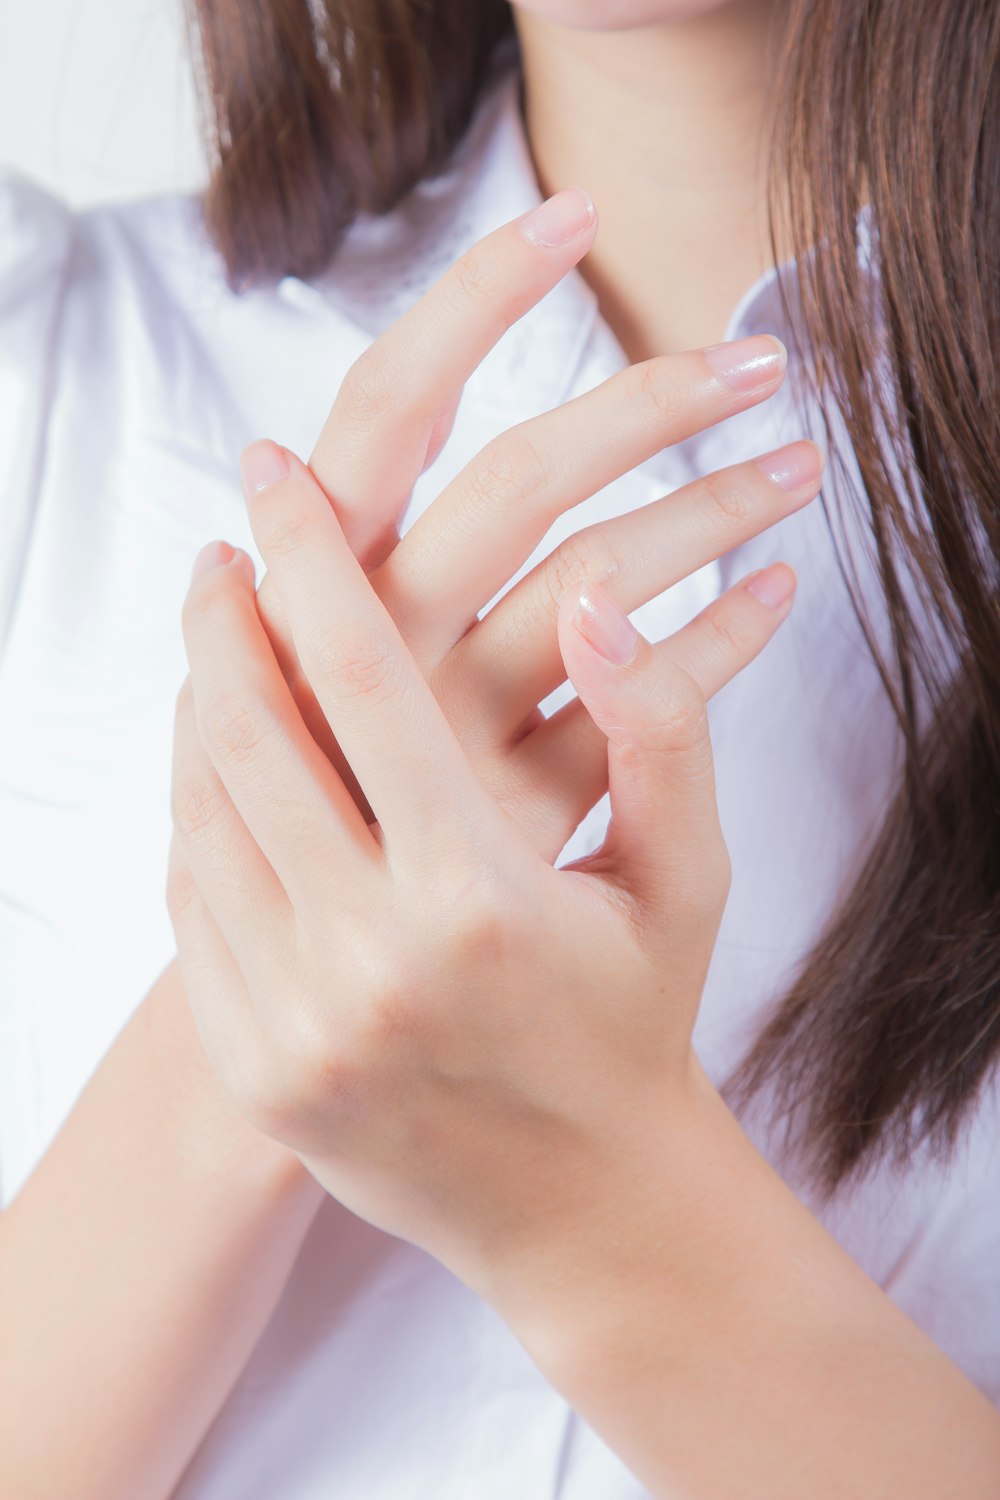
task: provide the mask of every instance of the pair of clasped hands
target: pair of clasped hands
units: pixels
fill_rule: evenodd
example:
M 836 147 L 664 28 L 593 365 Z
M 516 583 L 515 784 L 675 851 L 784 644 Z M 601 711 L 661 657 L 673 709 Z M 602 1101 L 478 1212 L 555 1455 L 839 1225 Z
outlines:
M 784 378 L 785 348 L 770 335 L 646 360 L 488 442 L 400 539 L 396 525 L 415 483 L 448 439 L 464 383 L 501 335 L 582 258 L 594 239 L 597 217 L 583 189 L 569 188 L 475 244 L 349 368 L 309 464 L 268 440 L 250 444 L 241 459 L 250 524 L 268 571 L 257 591 L 250 557 L 214 541 L 200 552 L 181 616 L 189 669 L 176 704 L 167 900 L 185 986 L 209 1060 L 245 1117 L 298 1154 L 325 1189 L 360 1217 L 427 1250 L 488 1298 L 556 1246 L 582 1242 L 627 1175 L 647 1171 L 681 1131 L 696 1129 L 704 1078 L 690 1043 L 732 872 L 718 817 L 705 701 L 761 651 L 790 611 L 796 577 L 781 563 L 737 583 L 668 640 L 653 646 L 637 633 L 626 613 L 815 497 L 824 454 L 808 440 L 694 480 L 663 499 L 575 534 L 477 618 L 538 544 L 555 518 L 669 444 L 771 396 Z M 609 786 L 613 821 L 602 849 L 561 869 L 554 862 L 579 821 Z M 578 696 L 546 719 L 537 706 L 567 675 Z

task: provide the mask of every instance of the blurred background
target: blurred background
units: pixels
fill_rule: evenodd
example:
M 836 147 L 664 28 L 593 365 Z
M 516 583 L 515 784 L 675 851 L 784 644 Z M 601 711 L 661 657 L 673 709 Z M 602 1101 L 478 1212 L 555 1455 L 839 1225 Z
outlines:
M 193 78 L 186 51 L 183 0 L 0 0 L 0 162 L 11 164 L 75 204 L 196 188 L 207 172 L 200 144 Z

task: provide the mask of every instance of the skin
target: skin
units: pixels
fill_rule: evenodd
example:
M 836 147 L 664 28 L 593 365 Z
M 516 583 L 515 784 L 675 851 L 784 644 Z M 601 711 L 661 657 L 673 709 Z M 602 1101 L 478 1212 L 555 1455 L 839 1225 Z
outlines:
M 296 1154 L 260 1133 L 237 1109 L 208 1065 L 177 963 L 168 967 L 93 1076 L 56 1139 L 0 1223 L 0 1489 L 11 1494 L 96 1500 L 166 1500 L 269 1318 L 324 1192 Z M 342 385 L 309 466 L 367 575 L 374 576 L 432 671 L 444 622 L 455 638 L 476 598 L 454 581 L 492 593 L 491 568 L 517 566 L 497 553 L 498 534 L 524 556 L 558 510 L 687 433 L 768 397 L 782 379 L 781 346 L 764 336 L 750 352 L 780 356 L 760 386 L 739 392 L 718 378 L 699 351 L 630 368 L 586 396 L 513 430 L 483 452 L 394 553 L 395 525 L 416 478 L 447 438 L 463 382 L 507 326 L 536 303 L 594 242 L 594 225 L 559 249 L 535 246 L 508 227 L 472 249 L 359 360 Z M 734 466 L 580 538 L 547 568 L 509 592 L 506 613 L 480 634 L 466 672 L 455 649 L 439 657 L 434 690 L 499 806 L 508 806 L 534 847 L 555 853 L 578 817 L 606 786 L 606 742 L 586 711 L 569 709 L 517 750 L 521 726 L 485 715 L 500 677 L 523 618 L 534 622 L 516 671 L 543 683 L 560 667 L 549 579 L 594 567 L 627 607 L 806 502 L 817 492 L 822 455 L 812 442 L 790 445 L 817 467 L 795 491 L 781 490 L 754 462 Z M 783 616 L 737 588 L 673 641 L 680 660 L 699 637 L 707 691 L 756 654 Z M 280 598 L 268 573 L 256 594 L 256 616 L 299 712 L 314 731 L 312 759 L 332 785 L 343 756 L 301 670 Z M 193 791 L 177 780 L 177 815 L 193 837 L 227 806 L 218 786 L 204 787 L 204 759 Z M 196 899 L 189 870 L 173 861 L 167 901 L 175 912 Z M 460 519 L 473 494 L 480 546 L 473 550 Z M 539 460 L 548 446 L 560 462 L 547 486 Z M 642 569 L 642 556 L 675 559 L 672 572 Z M 445 612 L 441 581 L 450 570 L 453 586 Z M 621 551 L 619 577 L 607 579 L 608 562 Z M 74 1235 L 63 1232 L 68 1204 L 73 1204 Z M 179 692 L 178 707 L 192 700 L 190 679 Z M 413 608 L 424 624 L 420 642 L 413 635 Z M 238 1283 L 240 1298 L 219 1293 Z
M 294 1153 L 266 1138 L 240 1114 L 213 1074 L 194 1028 L 177 966 L 166 970 L 95 1074 L 52 1148 L 0 1222 L 0 1489 L 10 1494 L 142 1499 L 168 1496 L 269 1316 L 322 1191 Z M 633 110 L 619 69 L 616 95 L 597 93 L 604 77 L 591 55 L 585 82 L 630 130 L 613 161 L 589 138 L 586 159 L 556 161 L 549 145 L 561 110 L 542 110 L 559 54 L 571 59 L 568 28 L 618 30 L 624 47 L 635 16 L 567 6 L 544 14 L 563 29 L 550 32 L 548 53 L 535 46 L 525 30 L 543 7 L 518 8 L 523 51 L 538 83 L 529 93 L 529 127 L 543 191 L 582 179 L 602 207 L 602 309 L 634 360 L 719 339 L 730 307 L 762 265 L 757 248 L 748 258 L 749 218 L 726 211 L 748 177 L 732 151 L 746 131 L 730 114 L 733 88 L 711 85 L 744 44 L 735 34 L 690 29 L 683 64 L 663 45 L 658 93 Z M 368 367 L 354 409 L 359 439 L 341 425 L 344 465 L 336 470 L 329 424 L 311 459 L 311 468 L 335 499 L 345 536 L 372 572 L 395 543 L 391 517 L 401 506 L 412 455 L 400 459 L 400 473 L 381 472 L 379 526 L 366 532 L 359 508 L 365 452 L 372 463 L 393 449 L 401 428 L 392 387 Z M 565 1368 L 576 1352 L 559 1335 L 566 1313 L 552 1298 L 545 1309 L 527 1306 L 522 1291 L 547 1284 L 541 1255 L 528 1275 L 486 1287 L 549 1370 L 562 1349 L 562 1389 L 641 1468 L 650 1469 L 605 1398 L 573 1385 Z M 256 596 L 258 617 L 305 720 L 339 765 L 338 749 L 293 658 L 287 618 L 268 574 Z M 571 816 L 569 810 L 536 812 L 531 787 L 544 784 L 544 762 L 533 769 L 538 781 L 508 780 L 513 758 L 480 756 L 476 767 L 500 805 L 518 807 L 535 848 L 539 827 Z M 510 321 L 588 249 L 585 241 L 546 261 L 546 276 L 496 287 L 495 317 Z M 585 714 L 578 719 L 579 802 L 585 805 L 606 771 L 606 741 Z M 465 304 L 457 300 L 449 333 L 413 346 L 417 362 L 469 365 Z M 690 85 L 680 117 L 654 133 L 672 167 L 666 185 L 654 159 L 637 155 L 652 119 Z M 591 1371 L 601 1364 L 612 1389 L 629 1387 L 616 1358 L 606 1330 L 593 1329 Z M 652 231 L 671 260 L 643 268 L 636 254 Z M 654 1380 L 633 1410 L 647 1432 L 660 1395 Z M 431 425 L 430 448 L 445 439 L 453 412 L 445 400 Z M 555 1268 L 587 1266 L 552 1239 Z M 708 172 L 696 160 L 709 124 L 715 128 Z M 174 866 L 175 900 L 197 899 Z M 678 8 L 660 4 L 651 20 L 679 20 Z M 582 268 L 598 286 L 598 261 L 591 251 Z M 706 1158 L 692 1176 L 711 1180 L 716 1163 Z M 747 512 L 749 531 L 771 523 L 765 514 Z M 75 1204 L 73 1237 L 63 1232 L 69 1203 Z M 738 91 L 746 96 L 757 72 L 751 67 Z M 642 160 L 642 181 L 621 175 Z M 218 1295 L 237 1282 L 239 1299 Z M 670 44 L 666 24 L 656 42 Z
M 363 796 L 354 794 L 310 735 L 256 606 L 250 560 L 211 543 L 199 556 L 182 616 L 191 674 L 177 701 L 169 904 L 185 984 L 209 1057 L 248 1120 L 295 1150 L 328 1193 L 370 1223 L 423 1247 L 496 1307 L 545 1374 L 656 1496 L 840 1497 L 849 1493 L 988 1499 L 1000 1475 L 1000 1416 L 972 1383 L 858 1267 L 757 1152 L 700 1067 L 690 1039 L 731 876 L 717 812 L 705 697 L 761 649 L 791 605 L 792 589 L 738 587 L 657 649 L 637 636 L 613 595 L 628 595 L 627 567 L 564 583 L 554 618 L 562 664 L 606 746 L 613 823 L 602 849 L 562 870 L 486 788 L 434 683 L 451 656 L 478 661 L 496 729 L 522 726 L 547 678 L 504 673 L 492 644 L 548 627 L 515 590 L 477 623 L 510 561 L 491 548 L 442 570 L 438 592 L 422 597 L 409 534 L 369 576 L 356 558 L 330 495 L 295 456 L 262 442 L 242 457 L 250 525 L 279 597 L 300 670 Z M 453 481 L 469 531 L 488 541 L 500 505 L 519 544 L 573 483 L 573 462 L 551 413 L 508 432 Z M 364 379 L 347 376 L 329 425 L 352 418 L 352 402 L 405 365 L 392 337 L 369 348 Z M 489 237 L 473 257 L 471 318 L 502 263 L 525 255 L 518 225 Z M 417 387 L 392 413 L 421 453 L 437 404 Z M 652 362 L 665 378 L 713 396 L 709 361 L 700 353 Z M 512 510 L 509 477 L 524 460 L 526 431 L 532 459 Z M 608 396 L 612 381 L 572 405 L 580 418 Z M 448 490 L 430 511 L 430 527 L 449 516 Z M 519 758 L 547 723 L 507 746 Z M 381 494 L 373 478 L 368 510 L 377 514 Z M 385 601 L 408 623 L 405 641 Z M 637 543 L 645 515 L 627 519 Z
M 722 340 L 730 313 L 747 287 L 773 262 L 766 222 L 767 138 L 782 0 L 529 0 L 512 8 L 523 63 L 525 124 L 535 171 L 544 194 L 572 182 L 584 182 L 601 213 L 601 234 L 579 270 L 598 295 L 601 312 L 632 361 Z M 791 253 L 777 224 L 779 259 Z
M 49 1149 L 0 1219 L 0 1494 L 23 1500 L 166 1500 L 247 1360 L 278 1299 L 322 1197 L 321 1189 L 287 1149 L 265 1139 L 236 1110 L 206 1062 L 175 961 L 144 998 L 94 1073 Z

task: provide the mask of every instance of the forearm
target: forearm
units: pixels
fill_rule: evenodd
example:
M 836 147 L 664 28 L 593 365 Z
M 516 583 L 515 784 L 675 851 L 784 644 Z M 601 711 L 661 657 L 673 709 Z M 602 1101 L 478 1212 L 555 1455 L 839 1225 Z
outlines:
M 645 1148 L 631 1188 L 620 1183 L 613 1212 L 595 1182 L 593 1220 L 571 1243 L 554 1244 L 497 1274 L 492 1299 L 550 1380 L 656 1496 L 697 1500 L 832 1500 L 846 1495 L 930 1500 L 993 1500 L 1000 1491 L 1000 1414 L 942 1351 L 872 1282 L 763 1159 L 696 1067 L 695 1109 L 664 1134 L 662 1156 Z
M 162 1500 L 169 1494 L 244 1365 L 276 1302 L 323 1193 L 294 1156 L 251 1129 L 224 1095 L 204 1057 L 175 961 L 165 971 L 102 1061 L 46 1155 L 0 1220 L 0 1492 L 30 1500 Z

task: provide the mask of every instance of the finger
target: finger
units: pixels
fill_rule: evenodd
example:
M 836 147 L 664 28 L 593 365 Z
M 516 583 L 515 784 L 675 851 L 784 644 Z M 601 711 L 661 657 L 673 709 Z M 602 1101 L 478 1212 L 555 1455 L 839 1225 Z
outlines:
M 555 628 L 561 597 L 588 582 L 598 582 L 626 613 L 811 501 L 819 491 L 824 462 L 823 451 L 812 440 L 800 440 L 781 449 L 695 479 L 664 498 L 571 536 L 515 585 L 457 645 L 441 668 L 435 685 L 444 692 L 454 677 L 481 683 L 481 708 L 494 714 L 494 733 L 501 738 L 517 731 L 531 707 L 542 701 L 566 677 Z
M 251 836 L 205 750 L 197 727 L 193 686 L 189 675 L 178 692 L 175 708 L 170 798 L 174 842 L 187 870 L 199 884 L 201 896 L 231 951 L 246 948 L 247 912 L 267 912 L 270 923 L 284 931 L 292 918 L 287 895 L 275 872 Z
M 526 213 L 483 238 L 462 255 L 406 313 L 371 345 L 347 373 L 308 464 L 336 511 L 354 552 L 370 571 L 397 543 L 397 525 L 417 478 L 438 456 L 453 427 L 465 383 L 503 333 L 541 299 L 590 248 L 597 226 L 597 215 L 584 189 L 570 188 L 547 200 L 548 229 Z M 265 574 L 257 591 L 259 613 L 284 674 L 318 743 L 336 764 L 338 753 L 296 662 L 287 625 L 272 580 Z M 553 222 L 563 237 L 553 238 Z
M 351 864 L 360 880 L 365 864 L 381 863 L 378 848 L 342 781 L 306 729 L 261 627 L 247 575 L 234 563 L 212 566 L 212 543 L 199 556 L 182 609 L 182 625 L 189 666 L 197 731 L 206 753 L 245 828 L 247 837 L 256 843 L 295 908 L 312 901 L 333 860 Z M 197 848 L 206 849 L 215 862 L 215 882 L 202 882 L 210 906 L 241 846 L 233 847 L 233 820 L 220 827 L 212 816 L 200 830 L 194 816 L 185 836 L 192 864 L 201 857 Z
M 398 524 L 417 477 L 437 458 L 453 427 L 465 383 L 502 334 L 542 298 L 590 248 L 598 224 L 586 191 L 571 187 L 547 199 L 548 229 L 525 214 L 487 235 L 462 255 L 406 313 L 371 345 L 347 373 L 308 464 L 335 508 L 354 551 L 369 571 L 396 545 Z M 284 674 L 315 739 L 349 782 L 350 776 L 295 659 L 286 620 L 271 579 L 265 574 L 257 591 L 259 613 Z M 564 238 L 553 240 L 553 222 Z
M 510 759 L 510 777 L 535 814 L 530 828 L 533 843 L 544 858 L 554 861 L 581 821 L 608 788 L 607 739 L 579 698 L 574 697 L 515 747 Z M 675 633 L 653 646 L 654 652 L 685 672 L 696 684 L 707 702 L 764 649 L 788 611 L 774 607 L 748 588 L 750 582 L 769 599 L 784 603 L 780 590 L 795 581 L 790 569 L 782 563 L 743 577 Z
M 306 728 L 347 789 L 368 824 L 374 818 L 362 791 L 335 738 L 298 661 L 286 612 L 272 578 L 266 572 L 256 595 L 257 614 L 280 669 Z
M 336 516 L 311 473 L 294 455 L 266 441 L 246 448 L 242 460 L 250 523 L 259 549 L 273 577 L 287 615 L 296 652 L 306 678 L 379 823 L 390 850 L 423 862 L 446 839 L 467 846 L 480 826 L 495 824 L 500 815 L 484 792 L 435 697 L 350 548 Z
M 541 223 L 525 214 L 491 232 L 463 253 L 426 292 L 363 352 L 346 374 L 308 464 L 334 506 L 352 549 L 369 568 L 395 545 L 398 521 L 433 446 L 442 443 L 466 381 L 508 328 L 534 306 L 589 249 L 597 227 L 597 214 L 583 188 L 564 189 L 540 206 Z
M 245 1078 L 250 1055 L 246 1039 L 257 1031 L 253 1001 L 242 972 L 205 901 L 196 878 L 189 865 L 182 845 L 175 833 L 170 841 L 166 888 L 166 903 L 176 942 L 178 966 L 193 1017 L 204 1051 L 217 1076 L 230 1091 L 247 1092 L 255 1080 Z
M 783 380 L 786 363 L 785 345 L 769 334 L 708 348 L 658 357 L 628 367 L 589 391 L 544 414 L 514 426 L 492 440 L 459 473 L 414 524 L 374 576 L 374 584 L 426 671 L 432 668 L 467 631 L 480 612 L 529 557 L 556 518 L 660 450 L 772 395 Z
M 592 718 L 607 736 L 611 824 L 601 855 L 610 878 L 631 894 L 653 933 L 663 912 L 692 906 L 720 917 L 729 881 L 728 857 L 719 819 L 705 694 L 696 680 L 665 652 L 656 652 L 601 587 L 594 584 L 564 599 L 559 612 L 559 639 L 569 677 Z M 759 593 L 760 623 L 769 617 L 770 635 L 790 612 L 796 575 L 784 563 L 750 579 L 744 594 Z M 727 647 L 737 657 L 743 656 L 745 645 L 737 636 Z
M 233 1102 L 258 1129 L 274 1135 L 273 1126 L 282 1124 L 282 1083 L 276 1079 L 277 1108 L 268 1114 L 267 1103 L 268 1087 L 276 1074 L 276 1057 L 240 967 L 220 932 L 176 838 L 172 838 L 166 874 L 166 900 L 177 946 L 177 966 L 200 1042 L 217 1078 Z M 244 1100 L 253 1104 L 252 1112 L 244 1107 Z

